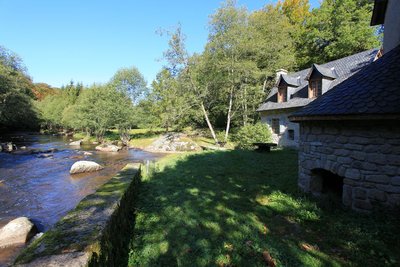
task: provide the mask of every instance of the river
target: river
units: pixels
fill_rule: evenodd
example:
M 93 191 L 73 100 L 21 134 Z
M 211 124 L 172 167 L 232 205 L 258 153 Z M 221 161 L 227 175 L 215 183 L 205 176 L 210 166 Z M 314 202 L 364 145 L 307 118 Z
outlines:
M 4 226 L 8 221 L 21 216 L 25 216 L 31 219 L 42 232 L 50 228 L 70 210 L 74 208 L 84 197 L 93 192 L 112 177 L 129 162 L 140 162 L 153 161 L 163 156 L 162 154 L 157 154 L 134 149 L 128 149 L 117 152 L 103 152 L 95 151 L 95 145 L 84 145 L 80 147 L 69 147 L 70 137 L 45 135 L 25 134 L 16 134 L 0 137 L 0 142 L 11 141 L 19 147 L 25 146 L 29 149 L 48 150 L 53 148 L 59 151 L 48 154 L 21 155 L 10 153 L 0 153 L 0 227 Z M 92 160 L 104 166 L 103 170 L 96 172 L 70 175 L 69 170 L 72 164 L 79 160 Z M 0 249 L 0 266 L 6 266 L 10 263 L 21 248 L 11 247 Z M 94 154 L 85 156 L 84 150 Z

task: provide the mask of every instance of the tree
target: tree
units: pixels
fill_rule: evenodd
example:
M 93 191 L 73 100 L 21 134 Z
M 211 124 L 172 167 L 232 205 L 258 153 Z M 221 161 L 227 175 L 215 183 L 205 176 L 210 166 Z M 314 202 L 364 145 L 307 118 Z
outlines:
M 302 25 L 306 20 L 310 14 L 310 10 L 309 12 L 310 7 L 309 0 L 283 0 L 283 2 L 279 1 L 276 5 L 276 9 L 282 11 L 283 14 L 287 17 L 289 22 L 293 25 Z
M 194 70 L 197 68 L 201 69 L 202 57 L 196 55 L 190 56 L 185 46 L 185 37 L 181 30 L 180 24 L 174 33 L 167 33 L 170 35 L 169 48 L 164 53 L 165 58 L 169 64 L 169 69 L 172 74 L 179 77 L 183 85 L 187 88 L 188 92 L 192 95 L 193 103 L 199 107 L 206 123 L 215 142 L 218 143 L 218 140 L 206 109 L 205 98 L 208 92 L 208 88 L 207 83 L 200 79 L 198 79 L 199 73 Z
M 30 78 L 26 73 L 26 69 L 23 64 L 19 56 L 3 47 L 0 46 L 0 128 L 8 130 L 17 129 L 36 128 L 38 124 L 37 112 L 33 104 L 33 94 L 32 92 L 33 84 Z
M 379 46 L 379 39 L 374 28 L 369 26 L 372 8 L 372 2 L 365 0 L 324 0 L 321 4 L 320 8 L 314 9 L 302 28 L 299 41 L 296 46 L 298 53 L 298 61 L 301 68 L 309 67 L 313 63 L 323 63 L 350 55 Z
M 185 116 L 188 116 L 189 111 L 192 107 L 192 100 L 185 90 L 182 90 L 182 85 L 177 80 L 175 76 L 174 78 L 168 69 L 162 69 L 158 74 L 152 85 L 151 99 L 153 100 L 153 112 L 159 119 L 160 126 L 165 128 L 167 132 L 172 127 L 179 127 Z
M 140 72 L 135 66 L 130 68 L 123 68 L 119 69 L 111 79 L 109 84 L 114 87 L 119 91 L 124 93 L 130 97 L 133 103 L 137 104 L 141 98 L 143 98 L 147 94 L 146 82 L 143 76 Z

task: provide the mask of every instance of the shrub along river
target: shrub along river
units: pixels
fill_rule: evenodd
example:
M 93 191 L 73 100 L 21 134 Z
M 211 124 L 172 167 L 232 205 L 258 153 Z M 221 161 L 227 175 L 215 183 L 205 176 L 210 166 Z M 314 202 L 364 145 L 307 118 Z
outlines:
M 83 145 L 79 147 L 69 146 L 70 137 L 45 135 L 21 134 L 16 134 L 0 137 L 0 142 L 13 142 L 17 147 L 26 146 L 26 151 L 33 149 L 40 151 L 55 149 L 54 153 L 22 154 L 18 150 L 14 153 L 0 153 L 0 228 L 16 217 L 24 216 L 30 218 L 42 233 L 51 227 L 70 210 L 74 208 L 84 197 L 93 192 L 117 173 L 129 162 L 141 162 L 152 161 L 163 156 L 162 155 L 134 149 L 128 149 L 117 152 L 103 152 L 95 151 L 95 145 Z M 70 175 L 69 171 L 72 164 L 79 160 L 87 160 L 94 161 L 104 166 L 104 169 L 96 172 L 85 173 Z M 0 248 L 0 266 L 8 265 L 20 248 Z M 84 155 L 85 151 L 93 153 L 91 155 Z

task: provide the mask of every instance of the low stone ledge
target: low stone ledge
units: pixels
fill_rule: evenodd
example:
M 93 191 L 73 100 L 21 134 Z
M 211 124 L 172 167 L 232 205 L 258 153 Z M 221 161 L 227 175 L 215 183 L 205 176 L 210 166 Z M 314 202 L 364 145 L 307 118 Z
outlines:
M 129 240 L 133 229 L 134 221 L 134 203 L 140 181 L 140 164 L 127 164 L 118 174 L 92 194 L 84 198 L 75 209 L 71 211 L 51 229 L 25 249 L 17 258 L 15 262 L 15 266 L 117 266 L 127 257 Z

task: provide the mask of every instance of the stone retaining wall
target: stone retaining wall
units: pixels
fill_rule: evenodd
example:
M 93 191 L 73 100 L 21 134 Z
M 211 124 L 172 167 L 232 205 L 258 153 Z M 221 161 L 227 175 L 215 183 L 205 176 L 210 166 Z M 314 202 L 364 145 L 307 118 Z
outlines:
M 396 122 L 376 122 L 372 121 L 364 122 L 343 122 L 326 121 L 322 122 L 301 122 L 300 130 L 299 175 L 298 185 L 305 191 L 319 194 L 321 180 L 313 173 L 313 169 L 324 169 L 344 178 L 343 183 L 343 204 L 357 210 L 371 210 L 375 206 L 382 206 L 394 207 L 400 205 L 400 125 Z
M 135 197 L 140 181 L 140 164 L 129 164 L 118 173 L 118 174 L 92 194 L 83 199 L 74 210 L 70 212 L 51 229 L 25 249 L 18 257 L 16 261 L 16 266 L 117 266 L 126 265 L 129 249 L 129 243 L 134 223 L 134 207 Z

